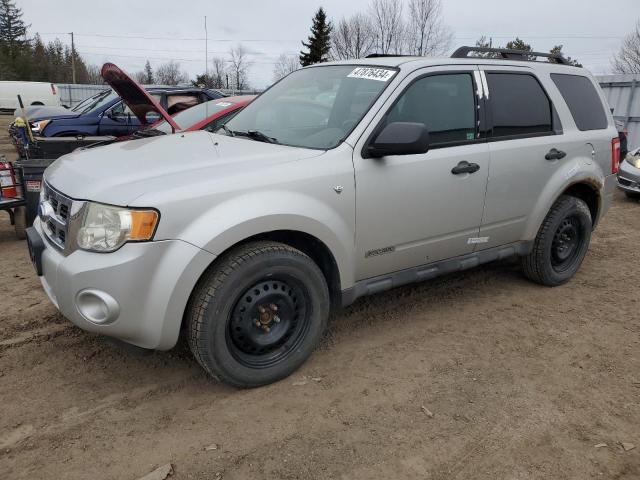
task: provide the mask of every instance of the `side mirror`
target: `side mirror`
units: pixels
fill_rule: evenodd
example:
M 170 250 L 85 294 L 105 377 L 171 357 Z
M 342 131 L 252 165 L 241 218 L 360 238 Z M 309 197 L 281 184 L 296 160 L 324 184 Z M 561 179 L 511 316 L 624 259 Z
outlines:
M 426 153 L 428 151 L 429 139 L 429 134 L 427 128 L 423 123 L 406 122 L 393 122 L 385 126 L 377 135 L 366 148 L 369 157 L 378 158 L 391 155 L 405 155 Z

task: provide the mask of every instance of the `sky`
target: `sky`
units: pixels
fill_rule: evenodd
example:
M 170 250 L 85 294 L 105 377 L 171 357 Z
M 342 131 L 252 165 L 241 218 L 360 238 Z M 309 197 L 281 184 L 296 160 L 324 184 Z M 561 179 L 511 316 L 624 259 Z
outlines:
M 302 40 L 307 38 L 314 12 L 322 5 L 334 21 L 368 9 L 370 0 L 257 0 L 243 0 L 236 2 L 213 0 L 178 1 L 174 0 L 14 0 L 23 11 L 26 23 L 31 24 L 30 35 L 38 31 L 46 42 L 58 38 L 70 44 L 69 32 L 74 31 L 76 48 L 88 63 L 99 64 L 110 61 L 130 72 L 141 70 L 147 58 L 153 66 L 174 59 L 192 77 L 205 71 L 205 15 L 207 20 L 209 58 L 216 56 L 229 59 L 229 48 L 241 44 L 247 49 L 251 63 L 248 77 L 252 88 L 263 88 L 271 83 L 274 64 L 280 54 L 299 54 Z M 537 51 L 547 51 L 555 45 L 562 44 L 565 54 L 577 59 L 594 74 L 611 73 L 610 58 L 617 52 L 624 37 L 640 18 L 640 0 L 539 0 L 526 2 L 515 0 L 442 0 L 444 22 L 453 34 L 452 50 L 461 45 L 473 45 L 481 35 L 493 38 L 493 45 L 502 45 L 519 35 Z

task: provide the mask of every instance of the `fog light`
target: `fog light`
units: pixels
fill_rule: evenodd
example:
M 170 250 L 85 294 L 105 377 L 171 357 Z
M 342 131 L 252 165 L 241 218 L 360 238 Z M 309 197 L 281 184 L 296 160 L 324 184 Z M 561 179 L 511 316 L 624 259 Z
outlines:
M 78 293 L 76 299 L 76 305 L 79 312 L 85 320 L 98 325 L 107 324 L 113 322 L 118 318 L 120 309 L 119 305 L 115 299 L 106 293 L 95 289 L 85 289 Z

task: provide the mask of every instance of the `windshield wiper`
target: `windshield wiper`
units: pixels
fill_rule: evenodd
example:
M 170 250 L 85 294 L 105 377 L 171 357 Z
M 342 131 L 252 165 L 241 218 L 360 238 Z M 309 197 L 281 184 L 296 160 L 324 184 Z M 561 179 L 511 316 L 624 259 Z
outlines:
M 148 128 L 150 129 L 144 129 L 134 132 L 133 136 L 139 138 L 153 137 L 156 136 L 166 135 L 166 133 L 158 129 L 152 128 Z
M 234 137 L 235 135 L 236 134 L 225 125 L 227 124 L 222 124 L 220 128 L 222 128 L 228 136 Z
M 257 130 L 250 130 L 246 132 L 238 131 L 231 131 L 236 136 L 241 136 L 250 138 L 254 140 L 263 142 L 267 143 L 278 144 L 279 142 L 275 138 L 267 136 L 266 134 Z

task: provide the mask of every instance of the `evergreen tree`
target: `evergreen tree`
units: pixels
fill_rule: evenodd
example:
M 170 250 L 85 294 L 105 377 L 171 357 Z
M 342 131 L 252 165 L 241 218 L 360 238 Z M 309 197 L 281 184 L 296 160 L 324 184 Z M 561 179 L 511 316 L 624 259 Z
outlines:
M 577 67 L 581 67 L 584 66 L 577 61 L 578 60 L 573 59 L 569 56 L 566 56 L 565 59 L 572 65 Z M 551 54 L 562 54 L 562 49 L 563 45 L 558 45 L 553 47 L 550 51 Z M 550 59 L 548 60 L 554 62 L 556 60 Z
M 9 57 L 14 58 L 21 53 L 28 44 L 26 37 L 27 27 L 22 19 L 22 13 L 21 9 L 17 8 L 12 0 L 0 0 L 0 46 Z
M 154 83 L 154 78 L 153 71 L 151 67 L 150 63 L 147 59 L 144 69 L 143 83 L 149 85 L 155 84 Z
M 320 6 L 313 19 L 313 24 L 311 28 L 311 36 L 308 37 L 308 42 L 302 42 L 303 46 L 309 51 L 307 52 L 301 51 L 299 57 L 301 66 L 306 66 L 327 61 L 331 46 L 331 34 L 333 27 L 330 21 L 328 21 L 324 9 Z

